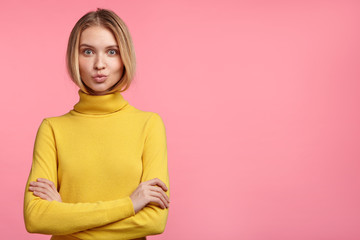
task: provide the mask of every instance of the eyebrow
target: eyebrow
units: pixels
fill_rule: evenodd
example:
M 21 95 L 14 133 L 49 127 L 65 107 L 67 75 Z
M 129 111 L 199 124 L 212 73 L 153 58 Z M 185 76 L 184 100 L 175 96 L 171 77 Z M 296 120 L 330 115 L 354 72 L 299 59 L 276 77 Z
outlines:
M 86 44 L 82 44 L 78 47 L 94 47 L 92 45 Z M 118 48 L 118 45 L 110 45 L 112 46 L 108 46 L 105 48 Z

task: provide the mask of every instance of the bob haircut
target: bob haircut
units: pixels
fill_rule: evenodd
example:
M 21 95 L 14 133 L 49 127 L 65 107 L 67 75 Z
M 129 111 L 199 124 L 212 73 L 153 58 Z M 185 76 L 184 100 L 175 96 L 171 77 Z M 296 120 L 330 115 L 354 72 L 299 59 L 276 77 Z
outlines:
M 124 67 L 123 75 L 116 84 L 109 89 L 108 93 L 118 92 L 122 92 L 128 89 L 135 75 L 136 65 L 135 53 L 131 37 L 128 28 L 121 18 L 111 10 L 97 8 L 97 10 L 89 12 L 79 19 L 72 30 L 68 42 L 66 57 L 67 70 L 73 82 L 84 92 L 90 94 L 95 94 L 89 87 L 85 85 L 81 79 L 79 68 L 79 42 L 81 34 L 84 30 L 92 26 L 101 26 L 110 30 L 113 34 L 119 47 L 121 60 L 122 60 Z

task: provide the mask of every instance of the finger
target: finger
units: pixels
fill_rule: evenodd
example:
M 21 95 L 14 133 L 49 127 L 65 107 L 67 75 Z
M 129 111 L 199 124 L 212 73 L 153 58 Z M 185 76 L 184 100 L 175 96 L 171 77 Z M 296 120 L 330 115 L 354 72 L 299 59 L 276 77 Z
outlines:
M 38 182 L 42 182 L 48 184 L 52 189 L 57 191 L 57 190 L 54 183 L 51 181 L 47 179 L 43 178 L 38 178 L 37 180 Z
M 40 183 L 36 183 L 36 185 L 31 186 L 30 185 L 29 190 L 43 193 L 44 194 L 45 194 L 54 200 L 56 199 L 56 195 L 57 191 L 55 191 L 47 184 Z
M 49 192 L 47 191 L 50 191 L 45 188 L 40 186 L 29 186 L 29 190 L 32 191 Z
M 36 196 L 40 197 L 42 199 L 50 201 L 52 200 L 48 195 L 41 192 L 35 191 L 32 193 Z
M 41 187 L 29 187 L 30 190 L 34 192 L 40 192 L 47 195 L 50 195 L 50 191 L 48 189 Z
M 155 202 L 155 205 L 159 206 L 163 209 L 167 208 L 166 207 L 164 204 L 159 198 L 155 197 L 151 197 L 150 199 L 150 203 L 154 204 Z
M 160 188 L 157 186 L 151 186 L 150 190 L 160 193 L 165 198 L 168 203 L 170 202 L 169 198 L 165 192 Z
M 29 189 L 28 187 L 29 191 L 33 191 L 32 192 L 41 190 L 41 188 L 30 186 L 29 185 Z
M 151 192 L 151 196 L 158 198 L 162 202 L 164 206 L 168 207 L 169 205 L 169 204 L 162 194 L 158 192 Z
M 49 191 L 48 191 L 44 188 L 33 188 L 32 192 L 35 192 L 44 194 L 49 196 Z
M 167 195 L 165 191 L 164 193 L 164 190 L 156 185 L 157 186 L 150 186 L 149 190 L 150 188 L 150 190 L 158 192 L 162 194 L 167 200 L 168 201 L 170 202 L 168 195 Z
M 56 199 L 53 199 L 59 202 L 63 202 L 62 201 L 61 197 L 59 193 L 56 193 Z
M 157 178 L 155 178 L 148 181 L 151 185 L 155 186 L 153 185 L 158 185 L 160 187 L 165 191 L 168 191 L 168 189 L 165 183 L 159 179 Z
M 29 190 L 31 190 L 31 191 L 43 194 L 47 196 L 46 200 L 53 201 L 51 200 L 55 200 L 59 202 L 63 202 L 62 201 L 61 197 L 59 193 L 55 191 L 49 191 L 49 190 L 45 188 L 35 187 L 30 187 Z
M 37 188 L 33 188 L 33 192 L 35 196 L 35 194 L 39 195 L 40 194 L 43 198 L 43 196 L 47 196 L 47 198 L 50 198 L 50 195 L 49 195 L 47 190 L 43 188 L 41 188 L 35 187 Z
M 46 189 L 50 192 L 52 191 L 51 185 L 50 187 L 49 184 L 42 182 L 35 182 L 31 185 L 34 187 L 38 187 Z
M 53 182 L 47 179 L 42 178 L 38 178 L 37 181 L 37 182 L 32 181 L 29 185 L 29 190 L 31 191 L 35 191 L 40 192 L 47 195 L 50 200 L 55 200 L 61 202 L 62 202 L 61 196 L 60 195 L 56 189 L 56 188 Z

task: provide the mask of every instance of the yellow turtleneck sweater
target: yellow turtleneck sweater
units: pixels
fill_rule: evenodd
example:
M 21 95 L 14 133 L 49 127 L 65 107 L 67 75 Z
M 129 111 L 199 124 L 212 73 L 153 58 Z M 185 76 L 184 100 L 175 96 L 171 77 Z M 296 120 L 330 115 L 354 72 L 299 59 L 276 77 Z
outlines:
M 26 228 L 29 232 L 53 235 L 52 239 L 133 239 L 164 232 L 169 210 L 150 204 L 135 214 L 130 196 L 140 183 L 155 178 L 160 178 L 169 188 L 169 180 L 167 162 L 167 151 L 165 127 L 161 118 L 157 113 L 147 112 L 139 110 L 129 104 L 119 92 L 100 96 L 89 95 L 79 90 L 80 100 L 71 111 L 61 116 L 44 119 L 39 127 L 35 141 L 32 166 L 26 187 L 24 202 L 24 216 Z M 47 201 L 35 196 L 28 189 L 30 181 L 36 181 L 37 178 L 45 178 L 54 182 L 61 196 L 63 202 Z

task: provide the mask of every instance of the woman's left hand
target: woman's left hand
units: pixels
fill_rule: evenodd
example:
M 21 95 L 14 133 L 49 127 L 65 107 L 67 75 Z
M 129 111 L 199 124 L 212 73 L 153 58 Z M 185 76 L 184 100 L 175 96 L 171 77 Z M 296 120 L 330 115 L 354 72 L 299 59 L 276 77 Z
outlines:
M 29 190 L 33 192 L 34 195 L 39 197 L 45 200 L 51 201 L 56 200 L 54 201 L 62 202 L 61 197 L 56 188 L 53 182 L 47 179 L 42 178 L 38 178 L 36 182 L 30 182 L 29 189 Z

